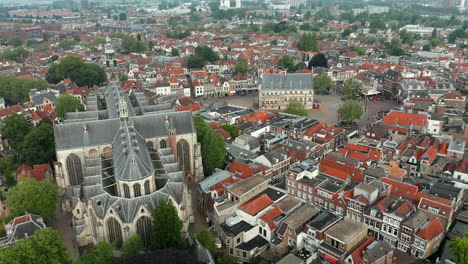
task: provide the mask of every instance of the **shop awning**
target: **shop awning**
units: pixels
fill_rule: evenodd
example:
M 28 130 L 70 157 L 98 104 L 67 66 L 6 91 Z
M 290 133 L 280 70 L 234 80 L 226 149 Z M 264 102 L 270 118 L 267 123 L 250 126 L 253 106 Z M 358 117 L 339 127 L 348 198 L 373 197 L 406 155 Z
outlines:
M 326 254 L 324 254 L 323 257 L 323 259 L 333 264 L 337 264 L 339 261 L 333 257 L 330 256 Z

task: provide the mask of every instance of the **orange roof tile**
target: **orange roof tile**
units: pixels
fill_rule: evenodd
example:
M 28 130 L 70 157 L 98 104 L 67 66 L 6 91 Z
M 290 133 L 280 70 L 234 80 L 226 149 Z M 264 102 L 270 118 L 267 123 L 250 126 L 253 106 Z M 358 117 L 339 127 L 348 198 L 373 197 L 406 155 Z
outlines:
M 250 200 L 239 207 L 239 209 L 253 216 L 257 215 L 258 213 L 266 208 L 270 205 L 274 203 L 273 202 L 267 194 L 262 194 Z
M 373 242 L 375 241 L 375 238 L 372 236 L 367 239 L 367 240 L 354 250 L 351 254 L 352 260 L 353 258 L 353 263 L 361 263 L 364 250 Z
M 434 218 L 429 224 L 417 233 L 417 236 L 426 240 L 429 241 L 433 240 L 434 238 L 443 232 L 444 232 L 444 229 L 439 219 L 438 218 Z
M 380 181 L 391 185 L 391 193 L 412 200 L 414 200 L 418 191 L 418 187 L 417 186 L 401 182 L 385 177 L 386 178 L 381 178 Z
M 279 207 L 274 207 L 274 208 L 266 213 L 261 217 L 259 218 L 268 224 L 271 230 L 273 230 L 276 226 L 274 221 L 277 217 L 281 215 L 282 213 Z

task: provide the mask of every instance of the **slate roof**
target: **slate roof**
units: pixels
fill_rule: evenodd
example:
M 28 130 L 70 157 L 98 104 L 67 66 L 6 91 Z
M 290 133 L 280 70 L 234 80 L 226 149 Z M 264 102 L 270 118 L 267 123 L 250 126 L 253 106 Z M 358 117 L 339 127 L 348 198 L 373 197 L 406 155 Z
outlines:
M 158 149 L 150 155 L 145 139 L 168 135 L 168 130 L 175 129 L 177 134 L 194 133 L 194 129 L 191 112 L 151 113 L 147 115 L 141 115 L 141 111 L 133 109 L 139 107 L 141 96 L 133 95 L 132 102 L 126 93 L 112 90 L 119 88 L 113 83 L 105 89 L 111 98 L 107 98 L 107 110 L 109 119 L 104 120 L 84 121 L 77 120 L 74 122 L 57 125 L 55 129 L 57 150 L 97 145 L 112 144 L 112 159 L 102 157 L 85 159 L 83 184 L 70 187 L 65 191 L 64 198 L 71 200 L 73 207 L 81 200 L 90 205 L 98 218 L 103 219 L 110 209 L 125 223 L 133 222 L 135 216 L 140 208 L 144 206 L 149 212 L 156 208 L 161 200 L 165 201 L 171 197 L 178 205 L 183 201 L 184 191 L 184 173 L 176 161 L 171 148 Z M 127 198 L 116 196 L 113 187 L 113 183 L 109 183 L 109 176 L 113 176 L 119 180 L 127 182 L 149 178 L 156 172 L 163 178 L 157 191 L 137 197 Z M 127 107 L 129 117 L 120 117 L 119 111 Z M 113 167 L 113 175 L 108 175 L 107 167 Z M 77 232 L 82 231 L 82 226 L 77 224 Z
M 264 74 L 262 80 L 261 89 L 264 90 L 313 90 L 313 81 L 312 74 L 302 73 L 295 73 L 293 74 Z

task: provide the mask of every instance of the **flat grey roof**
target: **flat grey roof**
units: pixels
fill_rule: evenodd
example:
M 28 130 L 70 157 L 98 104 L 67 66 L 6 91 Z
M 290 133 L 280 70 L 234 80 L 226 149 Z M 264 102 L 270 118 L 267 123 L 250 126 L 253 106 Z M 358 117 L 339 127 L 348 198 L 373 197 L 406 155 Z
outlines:
M 345 244 L 348 244 L 353 241 L 354 238 L 362 232 L 368 229 L 366 224 L 347 218 L 344 218 L 344 219 L 335 225 L 325 232 L 328 236 L 332 237 L 335 239 L 340 241 Z

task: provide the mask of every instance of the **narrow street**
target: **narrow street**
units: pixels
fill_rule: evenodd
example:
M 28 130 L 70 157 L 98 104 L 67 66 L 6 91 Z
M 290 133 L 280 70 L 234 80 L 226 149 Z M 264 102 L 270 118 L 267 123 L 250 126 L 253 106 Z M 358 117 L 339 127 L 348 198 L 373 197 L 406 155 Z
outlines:
M 50 226 L 59 232 L 60 238 L 63 243 L 67 249 L 68 254 L 73 260 L 77 260 L 80 256 L 77 243 L 76 245 L 75 235 L 74 231 L 71 226 L 71 221 L 72 217 L 71 213 L 63 212 L 59 206 L 56 211 L 55 218 L 50 221 Z
M 191 193 L 193 213 L 194 213 L 194 222 L 189 225 L 188 231 L 193 234 L 195 234 L 204 229 L 208 229 L 210 227 L 209 226 L 204 215 L 203 216 L 199 209 L 200 207 L 198 203 L 199 200 L 198 197 L 195 184 L 190 184 L 189 187 Z

